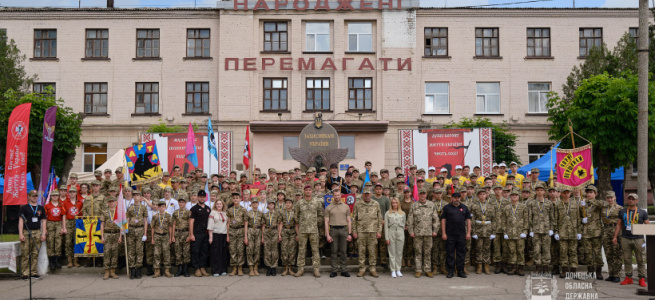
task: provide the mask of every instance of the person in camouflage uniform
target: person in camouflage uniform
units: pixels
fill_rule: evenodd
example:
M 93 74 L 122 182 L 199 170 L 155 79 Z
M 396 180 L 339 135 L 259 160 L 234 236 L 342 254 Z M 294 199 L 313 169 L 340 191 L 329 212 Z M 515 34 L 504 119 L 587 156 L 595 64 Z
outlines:
M 246 240 L 244 232 L 244 227 L 246 227 L 248 222 L 247 210 L 239 205 L 241 198 L 240 194 L 235 191 L 232 195 L 232 202 L 233 204 L 231 208 L 227 210 L 227 215 L 229 219 L 228 226 L 228 234 L 227 241 L 229 244 L 230 264 L 233 268 L 231 273 L 228 275 L 233 276 L 237 274 L 239 276 L 243 276 L 243 272 L 242 267 L 245 261 L 244 252 L 244 244 Z
M 312 198 L 312 188 L 309 184 L 304 187 L 304 195 L 303 199 L 298 201 L 294 206 L 294 213 L 296 220 L 296 225 L 295 227 L 299 243 L 298 248 L 298 257 L 297 259 L 298 271 L 294 276 L 299 277 L 303 275 L 306 258 L 307 241 L 309 240 L 312 252 L 312 262 L 315 277 L 320 277 L 319 269 L 320 265 L 320 258 L 318 248 L 318 224 L 319 220 L 323 220 L 323 206 Z
M 115 272 L 117 266 L 118 252 L 118 245 L 122 240 L 122 236 L 120 233 L 120 228 L 113 221 L 116 211 L 116 197 L 111 197 L 107 199 L 108 207 L 100 217 L 102 242 L 104 246 L 103 257 L 104 268 L 105 272 L 102 280 L 106 280 L 110 278 L 117 279 L 119 278 Z M 98 185 L 98 191 L 99 189 L 99 183 Z
M 100 194 L 100 182 L 96 180 L 91 183 L 92 189 L 92 194 L 86 197 L 83 204 L 82 213 L 83 216 L 102 216 L 105 209 L 104 202 L 105 204 L 105 196 Z
M 115 171 L 116 179 L 112 180 L 109 185 L 109 188 L 115 188 L 116 191 L 120 191 L 121 184 L 122 184 L 124 180 L 123 173 L 123 167 L 117 167 L 117 169 Z
M 278 227 L 279 215 L 277 214 L 276 207 L 275 198 L 272 197 L 267 200 L 268 211 L 264 215 L 264 229 L 263 233 L 264 247 L 264 262 L 268 269 L 266 276 L 276 276 L 276 270 L 278 263 L 279 256 L 278 247 L 279 240 Z
M 142 190 L 142 196 L 148 210 L 148 218 L 147 220 L 149 228 L 152 223 L 152 215 L 157 212 L 157 206 L 158 200 L 151 200 L 153 191 L 148 187 L 144 187 Z M 154 274 L 153 266 L 154 262 L 154 246 L 152 243 L 152 235 L 148 233 L 147 235 L 147 239 L 145 243 L 145 257 L 147 272 L 148 277 Z
M 602 232 L 601 215 L 601 211 L 606 203 L 596 199 L 597 191 L 596 187 L 591 185 L 585 188 L 586 194 L 586 198 L 580 201 L 580 208 L 582 219 L 582 244 L 584 256 L 585 257 L 589 272 L 595 272 L 596 279 L 603 279 L 601 271 L 602 267 L 604 264 L 601 254 L 601 236 Z
M 476 273 L 481 274 L 484 266 L 484 273 L 490 275 L 489 266 L 491 262 L 491 243 L 496 237 L 495 233 L 499 230 L 495 228 L 501 225 L 497 218 L 496 206 L 487 202 L 487 192 L 483 189 L 478 189 L 476 193 L 478 197 L 478 203 L 470 207 L 473 225 L 472 232 L 472 238 L 475 239 L 477 255 L 476 257 L 477 265 Z
M 296 275 L 293 271 L 293 266 L 296 260 L 297 246 L 297 235 L 295 229 L 296 221 L 293 206 L 293 200 L 286 198 L 285 201 L 285 207 L 278 211 L 279 218 L 278 221 L 278 240 L 280 243 L 281 257 L 281 261 L 285 268 L 281 276 L 291 275 Z
M 554 239 L 559 241 L 560 253 L 560 265 L 563 269 L 560 273 L 560 278 L 565 278 L 567 272 L 575 272 L 578 264 L 578 258 L 577 254 L 578 242 L 581 238 L 581 227 L 579 209 L 578 204 L 570 198 L 571 194 L 571 190 L 567 187 L 563 187 L 561 194 L 561 198 L 555 206 L 554 213 Z
M 529 216 L 528 207 L 524 204 L 519 202 L 519 194 L 517 190 L 510 191 L 510 198 L 511 202 L 507 205 L 501 208 L 500 219 L 503 235 L 505 242 L 504 252 L 509 252 L 507 262 L 509 265 L 508 275 L 515 275 L 524 276 L 524 266 L 525 260 L 524 253 L 525 241 L 527 237 L 529 225 Z
M 508 263 L 510 251 L 503 250 L 507 247 L 507 241 L 502 238 L 504 235 L 502 223 L 498 223 L 499 226 L 494 226 L 496 238 L 492 240 L 493 254 L 493 262 L 495 265 L 494 273 L 497 274 L 501 273 Z M 489 204 L 493 205 L 499 222 L 503 222 L 499 219 L 505 207 L 509 206 L 510 203 L 509 194 L 512 191 L 506 187 L 502 189 L 501 196 L 489 201 Z
M 365 267 L 366 253 L 368 248 L 370 274 L 374 277 L 379 277 L 376 271 L 377 255 L 377 243 L 379 238 L 381 238 L 382 228 L 382 216 L 379 204 L 375 201 L 371 201 L 371 190 L 366 188 L 363 192 L 362 201 L 356 201 L 352 215 L 352 234 L 353 238 L 357 239 L 358 247 L 358 256 L 359 268 L 358 277 L 364 276 L 365 272 Z
M 559 241 L 555 240 L 554 235 L 551 239 L 551 259 L 552 267 L 551 274 L 556 275 L 560 274 L 560 248 Z M 552 203 L 555 208 L 558 201 L 559 203 L 560 192 L 558 188 L 552 186 L 548 188 L 548 198 Z
M 173 222 L 173 229 L 174 235 L 173 240 L 176 258 L 175 260 L 178 266 L 178 270 L 174 276 L 177 277 L 184 275 L 186 277 L 190 277 L 188 270 L 188 266 L 191 262 L 190 253 L 189 224 L 190 212 L 186 207 L 186 199 L 181 198 L 178 200 L 180 208 L 175 211 L 172 216 Z
M 466 186 L 468 187 L 454 191 L 461 194 L 463 198 L 462 203 L 470 209 L 477 203 L 479 202 L 474 196 L 475 188 Z M 468 268 L 470 265 L 470 261 L 472 257 L 476 257 L 476 250 L 473 244 L 473 239 L 466 239 L 466 246 L 465 265 L 463 270 L 465 275 L 469 275 Z M 450 190 L 450 187 L 446 188 Z
M 436 272 L 440 271 L 441 273 L 445 275 L 447 274 L 445 257 L 445 242 L 440 235 L 435 236 L 437 237 L 433 237 L 432 260 L 434 266 L 432 271 Z M 442 208 L 449 203 L 443 199 L 443 194 L 445 193 L 445 189 L 439 188 L 434 190 L 434 197 L 433 201 L 436 213 L 440 217 L 444 209 Z
M 608 191 L 606 194 L 606 205 L 603 206 L 601 219 L 603 225 L 602 242 L 608 265 L 609 276 L 605 281 L 620 282 L 619 274 L 622 267 L 622 252 L 619 245 L 612 242 L 616 226 L 620 217 L 619 212 L 623 207 L 616 204 L 615 191 Z
M 154 248 L 155 271 L 153 277 L 154 278 L 160 277 L 160 267 L 163 262 L 165 270 L 164 275 L 169 278 L 172 277 L 170 270 L 170 252 L 169 248 L 172 241 L 173 230 L 172 226 L 173 224 L 172 217 L 166 211 L 166 201 L 159 201 L 158 206 L 158 211 L 152 218 L 151 232 Z
M 59 256 L 62 252 L 62 246 L 64 243 L 63 238 L 66 233 L 66 211 L 62 202 L 60 199 L 60 194 L 56 189 L 50 192 L 51 201 L 44 205 L 47 218 L 46 224 L 47 240 L 46 244 L 50 270 L 53 271 L 57 268 L 61 268 L 62 265 L 59 262 Z
M 246 230 L 247 240 L 245 240 L 247 256 L 247 262 L 250 270 L 249 272 L 249 276 L 260 276 L 258 271 L 260 260 L 261 252 L 261 246 L 263 242 L 263 228 L 265 220 L 263 218 L 264 214 L 258 210 L 259 202 L 258 196 L 251 201 L 252 210 L 247 213 L 248 221 Z
M 406 224 L 410 237 L 414 238 L 415 268 L 415 277 L 419 278 L 424 270 L 427 277 L 432 278 L 433 274 L 431 268 L 431 254 L 433 243 L 433 239 L 440 230 L 440 223 L 434 203 L 427 200 L 427 190 L 422 188 L 419 192 L 419 197 L 418 201 L 412 204 L 408 215 Z
M 529 219 L 530 235 L 533 239 L 533 245 L 534 249 L 533 254 L 534 261 L 537 273 L 542 272 L 548 272 L 548 266 L 550 263 L 550 247 L 551 237 L 554 233 L 554 221 L 553 214 L 554 210 L 552 202 L 545 199 L 545 188 L 544 184 L 537 185 L 535 190 L 536 194 L 535 199 L 528 204 L 529 212 Z
M 99 181 L 101 185 L 100 189 L 100 193 L 103 195 L 107 195 L 109 187 L 111 183 L 111 180 L 112 170 L 107 168 L 107 169 L 104 170 L 103 174 L 105 178 L 100 180 Z
M 391 206 L 389 198 L 383 195 L 383 186 L 377 182 L 373 188 L 374 193 L 371 198 L 380 204 L 380 208 L 383 216 L 389 210 Z M 384 270 L 388 265 L 388 254 L 387 245 L 384 241 L 378 243 L 378 261 L 380 265 Z M 371 176 L 377 177 L 377 173 L 372 171 Z M 383 226 L 382 236 L 387 236 Z
M 130 269 L 130 279 L 141 278 L 141 271 L 143 264 L 144 243 L 147 239 L 147 232 L 148 222 L 147 224 L 148 211 L 147 206 L 141 200 L 141 194 L 138 190 L 132 192 L 134 197 L 133 204 L 127 208 L 127 212 L 126 215 L 129 226 L 128 232 L 126 236 L 128 253 L 128 262 Z M 125 191 L 131 190 L 130 188 Z

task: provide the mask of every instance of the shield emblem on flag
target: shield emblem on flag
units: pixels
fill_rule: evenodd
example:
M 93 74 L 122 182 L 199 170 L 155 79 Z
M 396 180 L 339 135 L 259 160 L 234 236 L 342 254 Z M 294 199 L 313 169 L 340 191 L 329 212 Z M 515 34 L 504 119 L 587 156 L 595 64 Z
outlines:
M 81 257 L 102 256 L 104 245 L 102 242 L 101 230 L 101 222 L 98 217 L 84 217 L 76 219 L 75 244 L 74 251 L 75 257 Z

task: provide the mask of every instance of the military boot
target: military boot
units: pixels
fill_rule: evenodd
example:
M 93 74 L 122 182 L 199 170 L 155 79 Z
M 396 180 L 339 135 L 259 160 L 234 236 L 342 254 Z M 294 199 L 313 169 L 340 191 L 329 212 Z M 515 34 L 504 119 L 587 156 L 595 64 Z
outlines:
M 490 275 L 491 273 L 489 268 L 489 264 L 486 264 L 485 262 L 484 267 L 484 272 L 486 275 Z
M 554 264 L 552 269 L 551 272 L 552 275 L 556 275 L 560 274 L 560 271 L 559 266 L 555 265 Z
M 185 277 L 190 277 L 190 273 L 189 275 L 188 270 L 189 263 L 187 263 L 182 266 L 184 266 L 183 271 L 184 278 Z M 140 272 L 139 273 L 140 275 Z
M 73 267 L 72 258 L 68 257 L 67 261 L 68 260 L 67 268 L 71 268 Z
M 78 258 L 76 257 L 73 258 L 73 263 L 74 267 L 80 267 L 80 266 L 78 262 Z
M 365 273 L 365 269 L 361 268 L 360 267 L 358 274 L 357 272 L 357 277 L 363 277 Z
M 541 271 L 541 266 L 539 265 L 535 265 L 535 273 L 539 274 Z
M 103 280 L 108 280 L 110 275 L 110 271 L 109 269 L 105 269 L 105 274 L 104 272 Z
M 201 274 L 200 268 L 197 268 L 195 271 L 194 276 L 197 277 L 203 277 L 202 272 Z M 233 274 L 231 273 L 230 275 L 232 276 Z M 236 271 L 236 266 L 235 269 Z
M 447 271 L 445 266 L 443 265 L 439 267 L 441 268 L 440 269 L 441 273 L 445 275 L 448 274 L 448 271 Z
M 200 271 L 203 277 L 204 276 L 210 276 L 206 271 L 204 267 L 202 267 L 201 266 Z
M 118 279 L 120 278 L 116 275 L 115 271 L 116 273 L 116 269 L 114 268 L 112 268 L 110 273 L 110 277 L 114 279 Z
M 146 275 L 148 276 L 152 276 L 154 273 L 153 265 L 149 264 L 148 266 L 147 264 L 147 271 Z
M 516 265 L 511 265 L 509 271 L 507 273 L 508 276 L 515 275 L 516 275 L 517 268 Z
M 229 274 L 229 276 L 233 276 L 237 274 L 237 268 L 235 265 L 232 270 Z M 197 270 L 197 273 L 199 273 L 199 270 Z
M 288 274 L 289 266 L 287 265 L 286 264 L 284 270 L 281 275 L 284 276 L 286 276 Z
M 249 273 L 248 275 L 250 276 L 254 276 L 254 268 L 253 266 L 249 266 Z
M 152 278 L 156 278 L 160 277 L 160 270 L 159 268 L 155 268 L 154 271 L 154 276 L 153 274 Z
M 296 273 L 294 273 L 293 268 L 293 266 L 289 266 L 288 273 L 289 275 L 294 276 L 295 276 Z
M 243 271 L 242 266 L 238 266 L 238 270 L 237 274 L 238 276 L 242 276 L 244 275 Z
M 318 268 L 314 268 L 314 277 L 318 278 L 321 277 L 320 273 Z M 373 276 L 376 277 L 378 276 Z
M 568 271 L 568 267 L 562 267 L 562 271 L 559 275 L 559 278 L 565 278 L 566 274 Z
M 375 278 L 377 278 L 379 276 L 376 270 L 376 268 L 371 268 L 369 271 L 371 276 Z
M 165 268 L 165 270 L 164 275 L 169 278 L 172 277 L 172 273 L 171 275 L 170 270 L 169 268 Z
M 495 265 L 494 270 L 494 274 L 498 274 L 501 273 L 502 269 L 500 261 L 499 263 L 498 261 Z
M 482 272 L 482 264 L 478 263 L 477 265 L 476 274 L 481 274 Z
M 524 271 L 524 267 L 523 265 L 519 265 L 518 268 L 517 274 L 520 276 L 524 276 L 525 275 Z
M 601 280 L 603 280 L 602 269 L 602 267 L 600 266 L 596 266 L 595 271 L 596 269 L 596 279 Z
M 259 266 L 255 266 L 253 267 L 254 271 L 254 275 L 256 276 L 259 276 L 260 275 L 258 271 Z
M 134 273 L 136 273 L 135 268 L 129 268 L 130 278 L 131 279 L 135 279 L 136 274 Z
M 183 267 L 180 263 L 180 265 L 178 265 L 178 269 L 174 276 L 174 277 L 178 277 L 182 275 L 183 275 Z
M 469 274 L 468 269 L 468 268 L 470 265 L 470 263 L 466 263 L 463 270 L 464 275 L 468 275 Z
M 298 272 L 296 272 L 294 276 L 296 277 L 300 277 L 303 276 L 304 272 L 304 268 L 300 268 L 299 267 Z

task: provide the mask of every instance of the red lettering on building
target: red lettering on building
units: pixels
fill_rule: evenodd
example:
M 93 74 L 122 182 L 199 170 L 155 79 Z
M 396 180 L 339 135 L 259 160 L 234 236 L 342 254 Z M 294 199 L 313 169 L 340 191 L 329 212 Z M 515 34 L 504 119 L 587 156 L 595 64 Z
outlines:
M 270 9 L 265 1 L 266 0 L 258 0 L 254 7 L 253 6 L 253 10 L 263 9 L 267 10 L 271 10 Z
M 293 5 L 294 9 L 304 11 L 302 10 L 306 10 L 309 6 L 309 4 L 308 0 L 295 0 L 294 1 Z M 301 7 L 297 4 L 301 1 L 305 4 Z
M 378 3 L 378 9 L 382 10 L 385 7 L 383 6 L 387 6 L 388 9 L 393 9 L 393 0 L 383 1 L 384 0 L 379 0 Z
M 298 69 L 299 71 L 306 70 L 315 70 L 315 58 L 309 58 L 306 62 L 304 58 L 299 58 L 298 65 Z
M 383 64 L 383 70 L 386 71 L 388 70 L 388 62 L 392 60 L 392 58 L 379 58 L 380 62 L 381 60 Z
M 237 58 L 225 58 L 225 70 L 231 70 L 229 69 L 230 65 L 230 61 L 234 62 L 234 70 L 239 70 L 239 59 Z
M 274 8 L 275 10 L 279 10 L 280 7 L 286 7 L 287 3 L 288 5 L 288 0 L 275 0 L 275 4 Z
M 273 66 L 275 63 L 275 59 L 273 58 L 262 58 L 262 70 L 266 70 L 266 67 L 269 66 Z
M 360 10 L 371 10 L 374 8 L 372 7 L 373 3 L 368 1 L 362 0 L 360 0 Z
M 342 60 L 342 70 L 347 70 L 347 61 L 350 60 L 354 60 L 354 58 L 352 58 L 344 57 Z
M 354 9 L 351 4 L 352 0 L 338 0 L 339 4 L 339 5 L 337 8 L 337 10 L 354 10 Z
M 404 69 L 406 66 L 408 71 L 411 71 L 411 66 L 412 68 L 411 62 L 411 58 L 407 58 L 403 63 L 401 58 L 399 58 L 397 59 L 398 63 L 398 70 L 400 71 Z
M 243 59 L 244 63 L 244 67 L 243 70 L 248 71 L 255 71 L 257 70 L 256 63 L 256 58 L 245 58 Z
M 248 10 L 248 0 L 244 0 L 240 1 L 238 0 L 234 0 L 233 4 L 234 6 L 234 10 L 238 10 L 239 8 L 239 6 L 243 6 L 243 7 L 244 10 Z
M 292 63 L 292 58 L 281 58 L 280 61 L 280 70 L 293 70 Z
M 314 10 L 318 10 L 323 9 L 328 10 L 330 9 L 329 6 L 328 0 L 317 0 L 315 5 Z
M 363 70 L 365 68 L 369 68 L 371 70 L 375 70 L 375 69 L 371 62 L 369 58 L 364 58 L 358 69 L 359 70 Z
M 331 68 L 333 70 L 337 70 L 335 65 L 332 59 L 328 57 L 326 59 L 321 67 L 321 70 L 325 70 L 327 68 Z

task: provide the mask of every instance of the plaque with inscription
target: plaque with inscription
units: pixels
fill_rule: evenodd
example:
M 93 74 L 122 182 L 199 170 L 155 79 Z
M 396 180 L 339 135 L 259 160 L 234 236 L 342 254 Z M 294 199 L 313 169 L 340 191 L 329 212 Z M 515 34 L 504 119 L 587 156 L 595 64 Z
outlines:
M 313 124 L 307 125 L 301 132 L 299 138 L 299 147 L 289 147 L 289 151 L 292 157 L 306 168 L 314 167 L 317 171 L 322 167 L 329 167 L 331 164 L 340 162 L 345 158 L 348 152 L 348 148 L 343 149 L 338 147 L 339 137 L 334 127 L 322 121 L 322 113 L 317 113 Z

